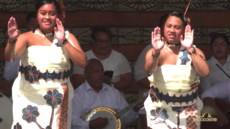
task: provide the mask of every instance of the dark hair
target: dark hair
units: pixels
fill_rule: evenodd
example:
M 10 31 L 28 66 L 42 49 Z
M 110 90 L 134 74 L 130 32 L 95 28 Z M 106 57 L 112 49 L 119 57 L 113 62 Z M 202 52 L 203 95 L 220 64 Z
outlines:
M 29 20 L 32 18 L 37 18 L 37 13 L 35 12 L 32 12 L 28 13 L 28 14 L 26 18 L 26 24 L 28 24 Z
M 62 0 L 58 0 L 60 2 L 56 2 L 58 1 L 56 0 L 37 0 L 36 9 L 37 14 L 39 9 L 39 8 L 44 5 L 47 4 L 53 4 L 55 7 L 57 11 L 57 12 L 61 14 L 61 16 L 60 20 L 64 20 L 65 16 L 65 8 L 62 2 Z
M 88 70 L 90 66 L 91 63 L 93 62 L 97 62 L 101 64 L 103 66 L 100 60 L 95 58 L 90 58 L 92 59 L 87 60 L 87 63 L 85 67 L 85 70 Z
M 40 7 L 46 4 L 53 4 L 55 7 L 58 13 L 62 12 L 61 11 L 58 3 L 56 0 L 37 0 L 36 9 L 36 11 L 38 11 Z
M 160 16 L 159 26 L 161 29 L 161 34 L 163 38 L 164 34 L 163 32 L 164 30 L 165 23 L 170 16 L 174 16 L 180 18 L 183 23 L 183 24 L 185 28 L 188 22 L 187 18 L 185 18 L 187 17 L 182 14 L 178 12 L 172 12 L 172 13 L 164 15 L 161 17 Z
M 229 47 L 230 44 L 228 36 L 227 36 L 224 34 L 214 34 L 211 39 L 210 45 L 212 45 L 215 39 L 219 37 L 223 38 Z
M 105 32 L 111 40 L 113 36 L 112 37 L 112 33 L 110 29 L 106 27 L 102 26 L 97 26 L 93 28 L 92 29 L 91 34 L 91 38 L 94 39 L 96 38 L 96 34 L 99 32 Z

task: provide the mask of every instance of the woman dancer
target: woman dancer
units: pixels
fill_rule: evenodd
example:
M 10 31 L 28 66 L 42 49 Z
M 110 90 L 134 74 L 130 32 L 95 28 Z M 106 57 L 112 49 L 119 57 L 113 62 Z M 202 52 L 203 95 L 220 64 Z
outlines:
M 197 118 L 201 109 L 203 105 L 201 101 L 198 97 L 198 91 L 199 79 L 196 73 L 203 77 L 208 76 L 210 71 L 208 66 L 205 60 L 205 56 L 201 50 L 193 46 L 193 35 L 194 31 L 191 29 L 190 25 L 187 25 L 187 19 L 181 14 L 177 12 L 173 12 L 173 13 L 166 15 L 161 18 L 161 22 L 160 27 L 156 27 L 152 33 L 152 44 L 153 48 L 148 51 L 146 55 L 146 60 L 145 69 L 147 73 L 152 74 L 149 78 L 150 84 L 150 93 L 149 97 L 145 100 L 145 106 L 147 117 L 148 129 L 159 128 L 179 129 L 183 129 L 188 128 L 195 129 L 199 128 L 199 123 L 196 118 Z
M 71 66 L 69 58 L 78 66 L 83 67 L 86 65 L 86 57 L 74 35 L 64 30 L 61 20 L 63 20 L 65 16 L 62 3 L 54 0 L 39 0 L 36 7 L 37 15 L 37 19 L 39 24 L 39 28 L 29 32 L 19 35 L 17 24 L 15 18 L 11 17 L 8 23 L 8 31 L 9 39 L 5 51 L 5 57 L 7 61 L 12 61 L 21 56 L 19 72 L 18 76 L 13 85 L 12 93 L 13 99 L 13 122 L 12 129 L 19 129 L 23 128 L 30 129 L 70 129 L 71 109 L 71 103 L 73 96 L 73 89 L 70 80 L 70 68 Z

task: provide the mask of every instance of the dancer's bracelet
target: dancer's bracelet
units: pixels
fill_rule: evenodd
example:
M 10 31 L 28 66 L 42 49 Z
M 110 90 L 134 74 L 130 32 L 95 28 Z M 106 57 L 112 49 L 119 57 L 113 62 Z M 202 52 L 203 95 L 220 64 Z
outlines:
M 64 45 L 68 43 L 68 40 L 66 38 L 63 40 L 59 42 L 63 45 Z
M 16 38 L 12 40 L 8 39 L 8 43 L 11 44 L 15 44 L 17 40 L 17 38 Z
M 196 54 L 196 50 L 195 47 L 192 46 L 188 51 L 187 49 L 187 51 L 189 55 Z M 194 50 L 191 50 L 192 49 Z
M 153 54 L 152 52 L 152 57 L 154 58 L 158 58 L 160 54 L 160 52 Z
M 11 44 L 12 44 L 16 43 L 17 39 L 18 38 L 20 34 L 20 30 L 15 30 L 18 32 L 18 36 L 14 39 L 13 40 L 9 39 L 8 38 L 8 43 Z

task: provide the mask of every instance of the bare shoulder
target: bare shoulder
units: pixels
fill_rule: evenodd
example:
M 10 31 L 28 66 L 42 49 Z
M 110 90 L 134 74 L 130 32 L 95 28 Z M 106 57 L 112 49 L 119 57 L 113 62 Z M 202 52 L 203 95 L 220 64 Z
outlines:
M 34 33 L 31 31 L 27 32 L 26 32 L 19 35 L 18 38 L 20 40 L 24 40 L 24 41 L 29 39 L 32 38 Z
M 76 39 L 76 38 L 73 34 L 69 32 L 69 38 L 72 39 Z
M 170 51 L 172 50 L 167 47 L 163 47 L 161 50 L 161 53 L 164 53 L 170 50 Z
M 78 45 L 78 41 L 76 37 L 71 33 L 69 33 L 68 38 L 68 39 L 71 43 L 76 45 L 76 42 Z

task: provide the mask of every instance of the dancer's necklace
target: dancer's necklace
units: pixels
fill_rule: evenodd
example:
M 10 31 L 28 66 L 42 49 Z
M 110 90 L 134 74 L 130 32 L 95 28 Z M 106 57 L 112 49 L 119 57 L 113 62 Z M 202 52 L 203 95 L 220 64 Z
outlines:
M 53 35 L 53 31 L 48 33 L 45 33 L 45 32 L 40 29 L 42 28 L 39 28 L 42 33 L 47 37 L 48 36 L 52 36 Z
M 182 45 L 180 43 L 176 44 L 167 43 L 169 47 L 174 47 Z

